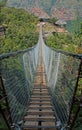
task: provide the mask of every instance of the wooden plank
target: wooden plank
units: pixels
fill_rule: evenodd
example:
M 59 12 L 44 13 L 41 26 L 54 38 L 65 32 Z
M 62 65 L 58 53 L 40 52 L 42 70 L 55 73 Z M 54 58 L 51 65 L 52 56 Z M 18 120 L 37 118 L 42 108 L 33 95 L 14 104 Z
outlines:
M 41 92 L 39 91 L 43 92 L 47 92 L 49 91 L 45 88 L 46 89 L 39 88 L 38 89 L 34 89 L 33 92 Z
M 52 111 L 27 111 L 27 115 L 54 115 L 54 112 Z
M 44 88 L 38 88 L 36 89 L 35 87 L 33 91 L 37 91 L 35 92 L 40 91 L 44 91 L 48 92 L 47 88 L 43 89 Z
M 41 94 L 46 94 L 50 95 L 48 91 L 38 90 L 40 91 L 33 91 L 32 94 L 38 94 L 36 95 Z
M 41 92 L 39 93 L 32 93 L 32 95 L 41 95 L 50 96 L 49 93 L 44 93 L 46 92 L 42 93 Z
M 23 126 L 23 130 L 38 130 L 38 128 L 32 128 L 26 127 L 24 128 Z
M 49 98 L 45 99 L 47 98 L 41 98 L 43 97 L 39 98 L 31 98 L 30 101 L 51 101 L 51 99 Z
M 42 109 L 40 110 L 44 109 L 48 110 L 49 109 L 53 109 L 53 107 L 51 106 L 41 106 L 31 105 L 33 106 L 29 106 L 28 109 Z
M 32 125 L 30 126 L 34 125 L 32 126 L 38 126 L 38 121 L 33 122 L 29 121 L 27 121 L 23 124 L 25 125 L 29 125 L 27 126 Z
M 40 103 L 44 103 L 42 104 L 46 103 L 51 104 L 51 101 L 47 101 L 41 100 L 43 101 L 38 100 L 40 101 L 33 100 L 29 102 L 32 103 L 37 103 L 35 104 Z
M 48 95 L 42 95 L 44 96 L 38 95 L 32 95 L 31 98 L 50 98 L 50 95 L 46 96 Z
M 42 84 L 37 85 L 37 84 L 36 82 L 34 89 L 37 88 L 35 89 L 39 88 L 43 88 L 44 89 L 48 87 L 46 85 L 42 85 Z
M 33 89 L 46 89 L 46 85 L 45 87 L 43 86 L 38 86 Z
M 54 116 L 50 116 L 38 117 L 34 117 L 34 116 L 29 118 L 29 116 L 25 116 L 24 119 L 24 121 L 43 121 L 41 122 L 50 121 L 48 122 L 53 121 L 55 121 L 55 117 Z
M 43 101 L 43 102 L 31 101 L 30 104 L 32 105 L 36 104 L 37 105 L 51 105 L 51 102 L 47 102 Z
M 22 127 L 24 130 L 28 130 L 30 127 L 30 130 L 35 130 L 37 127 L 38 129 L 39 130 L 40 127 L 42 130 L 56 130 L 56 126 L 55 125 L 53 126 L 54 125 L 50 126 L 35 126 L 31 125 L 33 126 L 29 125 L 26 125 Z M 48 123 L 48 122 L 47 121 L 47 123 Z

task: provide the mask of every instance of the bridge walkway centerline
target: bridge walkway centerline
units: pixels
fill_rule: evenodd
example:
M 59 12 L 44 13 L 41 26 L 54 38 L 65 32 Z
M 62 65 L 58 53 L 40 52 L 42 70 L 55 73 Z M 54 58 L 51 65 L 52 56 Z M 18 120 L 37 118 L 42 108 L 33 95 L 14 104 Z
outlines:
M 24 117 L 24 121 L 23 130 L 56 130 L 56 126 L 55 121 L 57 119 L 55 119 L 53 106 L 51 101 L 51 97 L 48 91 L 46 78 L 45 67 L 43 62 L 42 51 L 42 34 L 40 31 L 40 36 L 39 43 L 40 45 L 38 65 L 37 67 L 36 74 L 34 82 L 34 89 L 33 89 L 29 104 L 28 108 L 27 109 L 26 115 Z M 41 29 L 40 30 L 41 32 Z

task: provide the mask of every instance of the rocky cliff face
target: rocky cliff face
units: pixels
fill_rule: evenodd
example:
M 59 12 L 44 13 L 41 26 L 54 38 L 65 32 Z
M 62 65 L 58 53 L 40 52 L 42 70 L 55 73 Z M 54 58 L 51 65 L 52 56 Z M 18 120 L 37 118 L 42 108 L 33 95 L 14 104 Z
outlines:
M 44 18 L 49 19 L 50 17 L 49 16 L 45 11 L 38 7 L 31 7 L 29 10 L 29 11 L 39 18 Z
M 43 15 L 46 16 L 47 16 L 47 14 L 45 15 L 45 11 L 47 13 L 53 17 L 55 17 L 59 19 L 61 19 L 70 20 L 75 19 L 75 18 L 77 14 L 78 11 L 78 13 L 82 18 L 82 0 L 8 0 L 7 5 L 9 6 L 13 6 L 19 8 L 23 8 L 33 12 L 35 13 L 33 14 L 37 14 L 37 11 L 38 13 L 41 8 L 41 17 Z M 31 7 L 31 10 L 30 9 Z
M 47 0 L 47 3 L 46 0 L 8 0 L 7 5 L 11 7 L 14 7 L 12 6 L 19 8 L 23 8 L 27 10 L 35 15 L 40 18 L 49 18 L 48 12 L 49 14 L 50 11 L 52 6 L 52 2 L 50 2 L 54 0 Z
M 78 14 L 81 18 L 82 16 L 82 0 L 56 0 L 55 5 L 52 7 L 51 12 L 52 17 L 56 17 L 61 19 L 70 20 L 75 19 L 77 16 Z
M 52 7 L 52 5 L 54 5 L 56 0 L 46 0 L 48 1 L 44 0 L 8 0 L 7 5 L 9 6 L 22 7 L 28 9 L 31 7 L 39 7 L 46 11 L 48 13 L 50 13 L 50 11 Z
M 56 7 L 52 8 L 51 13 L 51 17 L 56 17 L 58 19 L 63 19 L 67 21 L 68 20 L 72 20 L 76 18 L 75 11 L 74 9 L 63 8 L 59 7 L 55 8 Z

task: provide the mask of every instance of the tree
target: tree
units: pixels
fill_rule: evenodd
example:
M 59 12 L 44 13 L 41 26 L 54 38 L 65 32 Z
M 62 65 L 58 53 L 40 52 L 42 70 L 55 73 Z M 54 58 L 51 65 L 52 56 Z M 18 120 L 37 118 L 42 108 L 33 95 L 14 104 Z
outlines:
M 7 1 L 8 0 L 2 0 L 0 3 L 0 11 L 1 13 L 1 8 L 2 8 L 6 5 Z

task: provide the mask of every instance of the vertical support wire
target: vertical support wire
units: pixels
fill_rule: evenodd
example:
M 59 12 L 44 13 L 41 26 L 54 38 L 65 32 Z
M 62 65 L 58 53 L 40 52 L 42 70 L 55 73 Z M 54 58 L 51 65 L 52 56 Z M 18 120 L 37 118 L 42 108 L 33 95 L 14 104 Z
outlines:
M 8 114 L 9 118 L 8 120 L 2 109 L 2 106 L 0 104 L 0 111 L 4 119 L 6 124 L 9 129 L 10 130 L 11 130 L 10 124 L 12 124 L 12 119 L 9 105 L 7 98 L 6 92 L 5 89 L 3 82 L 3 80 L 1 74 L 0 72 L 0 79 L 2 91 L 2 99 L 5 100 Z
M 82 59 L 81 59 L 78 71 L 78 75 L 75 87 L 72 99 L 71 104 L 69 115 L 68 122 L 68 127 L 70 124 L 71 116 L 72 114 L 73 106 L 75 102 L 76 94 L 78 87 L 79 80 L 80 78 L 80 74 L 82 70 L 81 71 L 82 63 Z M 79 106 L 74 118 L 71 124 L 70 129 L 71 130 L 72 130 L 72 129 L 77 118 L 78 114 L 80 110 L 80 103 Z M 80 102 L 82 102 L 81 100 Z

